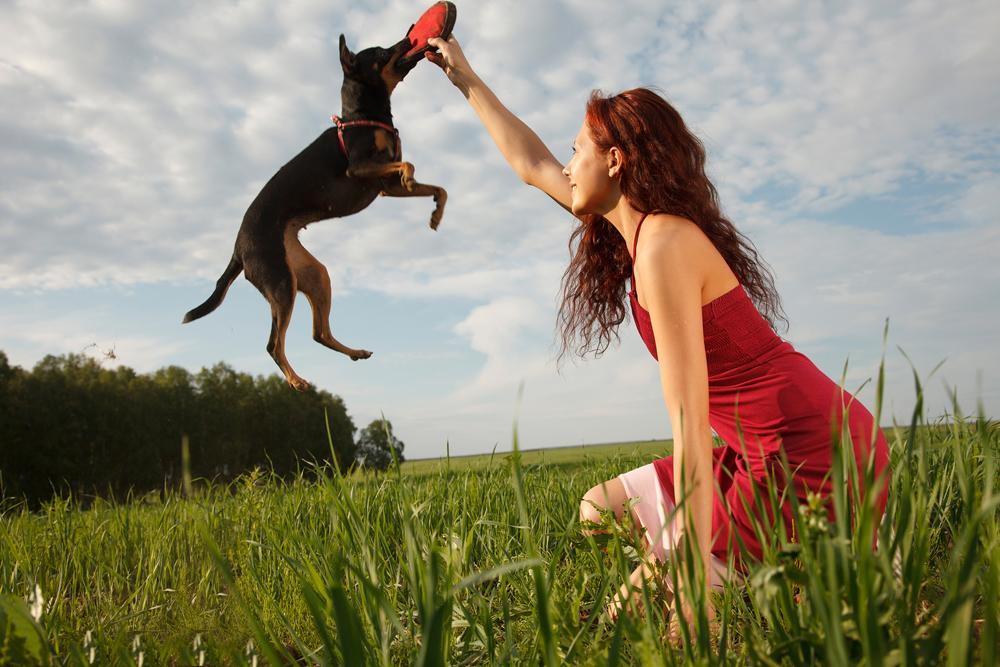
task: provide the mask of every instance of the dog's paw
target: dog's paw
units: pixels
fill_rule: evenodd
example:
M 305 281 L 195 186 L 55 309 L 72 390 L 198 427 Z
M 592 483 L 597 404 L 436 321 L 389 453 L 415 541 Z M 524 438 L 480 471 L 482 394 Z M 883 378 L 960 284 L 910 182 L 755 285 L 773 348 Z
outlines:
M 354 361 L 368 358 L 372 356 L 372 352 L 365 350 L 356 350 L 349 354 L 350 358 Z
M 308 390 L 311 386 L 311 384 L 303 379 L 297 376 L 289 379 L 288 382 L 291 387 L 297 391 L 304 392 Z
M 431 215 L 430 224 L 431 229 L 436 230 L 442 218 L 445 205 L 447 198 L 447 193 L 442 189 L 440 189 L 434 194 L 433 199 L 436 205 L 434 210 Z

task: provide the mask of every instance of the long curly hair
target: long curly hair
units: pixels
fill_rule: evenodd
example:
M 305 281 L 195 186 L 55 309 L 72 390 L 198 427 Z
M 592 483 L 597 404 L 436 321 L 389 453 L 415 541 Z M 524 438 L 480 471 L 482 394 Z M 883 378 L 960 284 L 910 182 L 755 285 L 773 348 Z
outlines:
M 705 173 L 706 151 L 701 141 L 687 128 L 679 113 L 662 97 L 648 88 L 634 88 L 609 97 L 594 89 L 586 106 L 585 122 L 599 151 L 606 152 L 616 145 L 627 158 L 620 179 L 621 192 L 635 209 L 645 212 L 664 212 L 691 220 L 707 235 L 774 331 L 776 318 L 786 322 L 770 270 L 757 252 L 752 242 L 722 215 L 717 191 Z M 582 215 L 569 240 L 570 262 L 562 278 L 563 296 L 557 319 L 563 339 L 559 359 L 570 349 L 583 358 L 591 351 L 597 358 L 607 349 L 613 336 L 618 341 L 618 326 L 626 319 L 626 280 L 631 277 L 632 259 L 622 236 L 607 219 L 599 215 Z

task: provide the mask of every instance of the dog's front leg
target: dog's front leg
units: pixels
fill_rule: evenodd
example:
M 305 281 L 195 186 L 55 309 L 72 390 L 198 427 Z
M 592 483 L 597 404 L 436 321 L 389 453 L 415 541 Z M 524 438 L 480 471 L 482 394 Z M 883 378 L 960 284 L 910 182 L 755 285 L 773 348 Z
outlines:
M 412 189 L 406 189 L 394 182 L 383 187 L 381 194 L 385 196 L 400 197 L 428 196 L 433 197 L 436 204 L 436 208 L 432 213 L 430 221 L 430 227 L 436 231 L 442 217 L 444 208 L 447 198 L 447 194 L 444 189 L 438 186 L 414 182 Z
M 417 184 L 413 177 L 414 167 L 412 163 L 404 161 L 400 162 L 380 163 L 365 163 L 349 166 L 345 175 L 351 178 L 377 178 L 382 179 L 395 173 L 399 173 L 401 186 L 408 192 L 412 192 Z

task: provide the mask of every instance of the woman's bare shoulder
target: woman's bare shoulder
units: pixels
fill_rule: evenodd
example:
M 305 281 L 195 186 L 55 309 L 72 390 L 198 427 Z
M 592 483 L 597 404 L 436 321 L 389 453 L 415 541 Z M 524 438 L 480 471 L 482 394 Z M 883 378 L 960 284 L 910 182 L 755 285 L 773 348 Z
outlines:
M 636 271 L 640 281 L 645 273 L 644 266 L 655 265 L 654 272 L 668 265 L 701 287 L 703 298 L 706 302 L 731 289 L 738 279 L 725 259 L 705 232 L 694 221 L 678 216 L 658 213 L 648 215 L 649 220 L 643 223 L 642 240 L 636 262 Z M 648 238 L 646 227 L 653 221 Z
M 652 212 L 642 226 L 641 237 L 635 261 L 635 270 L 640 283 L 648 276 L 668 274 L 675 282 L 683 275 L 683 282 L 702 289 L 706 284 L 716 282 L 720 271 L 728 272 L 728 268 L 711 241 L 693 221 L 679 216 Z
M 686 256 L 703 253 L 715 247 L 702 230 L 693 221 L 680 216 L 664 213 L 650 213 L 643 224 L 641 246 L 642 254 L 659 255 L 666 254 Z

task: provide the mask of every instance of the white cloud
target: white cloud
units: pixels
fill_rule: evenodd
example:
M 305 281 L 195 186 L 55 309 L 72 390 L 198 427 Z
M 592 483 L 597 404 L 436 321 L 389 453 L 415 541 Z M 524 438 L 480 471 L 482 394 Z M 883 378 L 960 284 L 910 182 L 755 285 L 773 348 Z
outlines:
M 454 331 L 467 339 L 472 349 L 486 356 L 486 360 L 480 372 L 472 382 L 462 386 L 453 393 L 453 397 L 461 401 L 488 391 L 510 391 L 511 371 L 520 375 L 521 381 L 538 376 L 543 371 L 545 358 L 538 353 L 536 341 L 541 333 L 547 331 L 550 319 L 547 312 L 536 301 L 522 297 L 505 297 L 473 309 L 468 316 L 454 327 Z
M 106 367 L 128 366 L 139 372 L 148 372 L 172 363 L 172 359 L 188 344 L 155 336 L 137 335 L 131 331 L 124 333 L 117 323 L 109 322 L 101 313 L 73 311 L 57 315 L 20 310 L 0 314 L 0 329 L 3 333 L 3 349 L 12 363 L 28 368 L 36 361 L 48 354 L 83 354 L 96 360 Z

